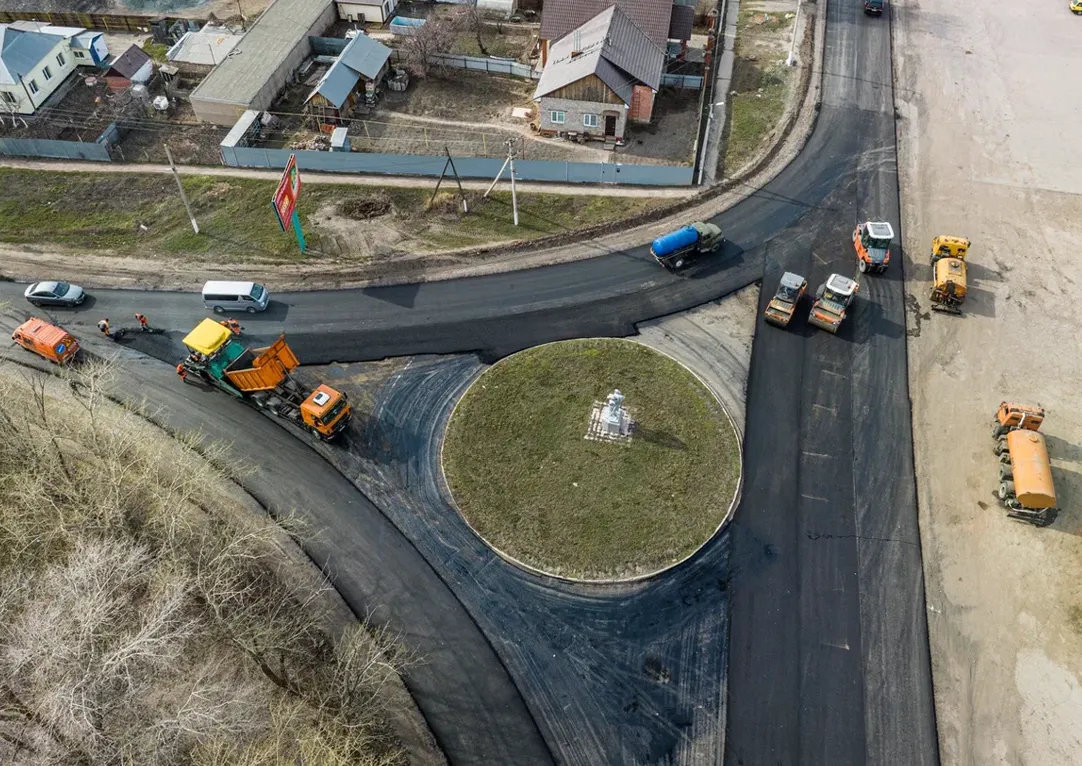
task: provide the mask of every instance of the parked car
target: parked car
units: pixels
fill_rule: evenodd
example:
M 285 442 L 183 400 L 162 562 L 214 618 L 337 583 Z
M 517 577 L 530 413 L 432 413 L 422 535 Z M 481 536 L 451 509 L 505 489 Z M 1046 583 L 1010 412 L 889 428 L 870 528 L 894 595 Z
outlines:
M 60 281 L 43 281 L 30 285 L 24 292 L 24 296 L 31 304 L 36 306 L 49 305 L 70 307 L 82 304 L 86 297 L 86 293 L 81 287 Z

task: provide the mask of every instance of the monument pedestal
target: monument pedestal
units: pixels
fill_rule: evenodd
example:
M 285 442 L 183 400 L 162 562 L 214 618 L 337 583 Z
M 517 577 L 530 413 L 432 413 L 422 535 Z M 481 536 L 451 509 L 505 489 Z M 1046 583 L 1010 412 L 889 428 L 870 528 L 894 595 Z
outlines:
M 634 423 L 627 409 L 622 406 L 623 396 L 617 388 L 608 398 L 606 402 L 595 401 L 592 409 L 587 433 L 584 438 L 588 440 L 630 444 Z

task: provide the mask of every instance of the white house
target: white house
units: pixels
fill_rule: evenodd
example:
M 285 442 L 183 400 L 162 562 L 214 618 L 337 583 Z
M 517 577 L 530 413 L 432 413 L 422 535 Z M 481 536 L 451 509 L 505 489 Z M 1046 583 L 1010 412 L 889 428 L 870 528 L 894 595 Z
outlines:
M 362 0 L 353 1 L 347 0 L 335 0 L 340 19 L 351 22 L 363 23 L 375 23 L 382 24 L 388 22 L 394 17 L 398 4 L 398 0 L 370 0 L 366 2 Z
M 61 36 L 17 29 L 5 24 L 0 24 L 0 113 L 32 114 L 67 78 L 76 65 L 68 38 Z
M 9 27 L 23 31 L 38 32 L 62 37 L 68 40 L 77 65 L 100 67 L 108 57 L 108 48 L 102 32 L 92 31 L 79 27 L 70 27 L 53 25 L 43 22 L 21 20 L 11 23 Z

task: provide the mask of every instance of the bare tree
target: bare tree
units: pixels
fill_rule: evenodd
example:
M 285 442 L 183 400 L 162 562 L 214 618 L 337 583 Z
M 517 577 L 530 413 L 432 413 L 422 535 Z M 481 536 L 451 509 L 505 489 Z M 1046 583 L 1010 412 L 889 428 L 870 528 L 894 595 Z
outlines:
M 413 32 L 407 37 L 403 45 L 407 66 L 413 74 L 419 77 L 427 77 L 433 65 L 435 55 L 450 51 L 460 31 L 457 21 L 451 18 L 440 18 L 431 13 L 422 26 L 414 28 Z

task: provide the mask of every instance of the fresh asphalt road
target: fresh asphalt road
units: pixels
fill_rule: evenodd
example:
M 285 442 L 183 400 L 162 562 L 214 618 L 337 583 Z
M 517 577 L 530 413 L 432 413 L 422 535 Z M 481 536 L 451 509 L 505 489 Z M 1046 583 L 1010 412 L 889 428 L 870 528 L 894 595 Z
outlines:
M 938 762 L 924 607 L 908 406 L 900 252 L 886 275 L 864 278 L 853 316 L 837 337 L 808 329 L 801 320 L 787 332 L 765 327 L 756 337 L 749 381 L 744 499 L 729 533 L 716 539 L 699 558 L 630 597 L 589 598 L 589 620 L 623 626 L 655 615 L 659 599 L 682 600 L 681 620 L 718 606 L 716 599 L 680 599 L 681 588 L 702 580 L 705 568 L 720 573 L 731 597 L 725 761 L 734 764 L 930 764 Z M 279 295 L 268 314 L 243 319 L 250 333 L 266 340 L 285 330 L 306 362 L 361 360 L 399 354 L 477 350 L 494 357 L 549 339 L 634 332 L 634 323 L 703 303 L 763 277 L 769 293 L 783 269 L 800 272 L 815 286 L 832 271 L 855 272 L 849 235 L 855 222 L 872 216 L 899 221 L 891 88 L 889 18 L 864 18 L 857 1 L 828 4 L 823 103 L 815 132 L 801 156 L 767 187 L 719 218 L 731 242 L 721 257 L 677 279 L 650 262 L 643 249 L 517 273 L 405 287 Z M 400 558 L 420 584 L 395 581 L 381 591 L 422 653 L 431 647 L 437 669 L 411 681 L 411 689 L 453 763 L 541 763 L 566 750 L 552 732 L 575 732 L 574 716 L 597 705 L 573 706 L 563 719 L 531 696 L 536 688 L 505 668 L 484 636 L 455 617 L 472 573 L 455 571 L 461 563 Z M 349 513 L 348 493 L 327 490 L 333 472 L 312 461 L 288 490 L 277 477 L 268 477 L 269 502 L 285 507 L 301 498 L 327 508 L 332 537 L 391 541 L 391 550 L 411 547 L 377 512 Z M 92 304 L 56 315 L 83 333 L 103 315 L 117 323 L 142 310 L 175 341 L 204 314 L 196 295 L 95 290 Z M 697 705 L 716 710 L 717 700 L 684 699 L 651 712 L 663 719 L 645 736 L 654 738 L 629 751 L 619 729 L 600 733 L 590 762 L 682 762 L 688 748 L 680 740 Z M 498 693 L 461 705 L 456 698 L 461 675 L 442 677 L 439 666 L 461 653 L 478 658 L 474 671 Z M 410 629 L 418 608 L 453 626 L 450 653 L 439 629 Z M 362 574 L 342 584 L 352 604 L 373 603 Z M 207 395 L 201 409 L 218 417 L 237 403 Z M 458 601 L 437 594 L 435 578 L 454 581 Z M 553 600 L 560 590 L 537 581 L 536 591 Z M 269 446 L 261 441 L 249 446 L 256 461 Z M 14 285 L 0 285 L 0 296 L 19 298 Z M 382 554 L 339 551 L 340 557 Z M 512 683 L 525 700 L 506 694 Z M 540 743 L 531 715 L 547 738 Z M 658 747 L 666 731 L 673 745 Z M 581 691 L 568 681 L 568 696 Z

